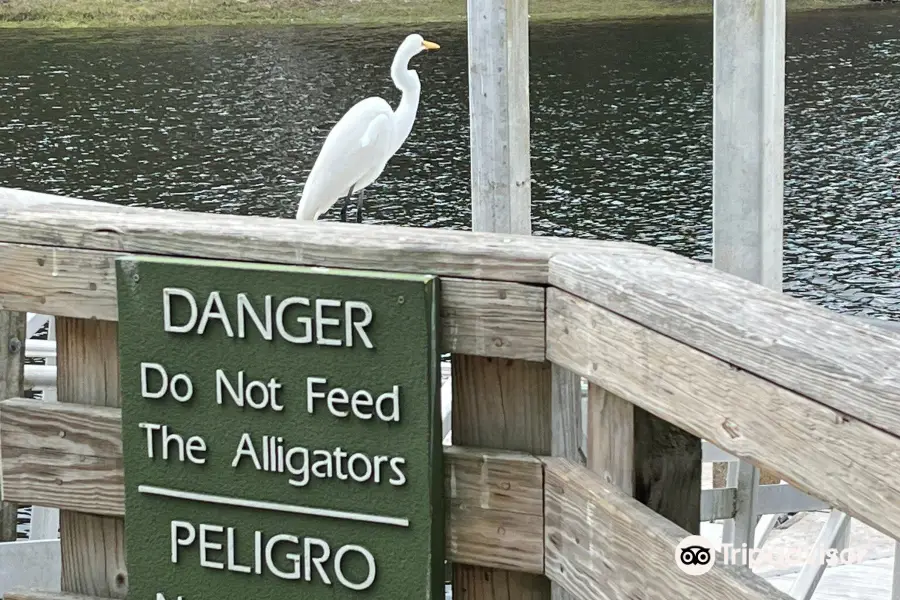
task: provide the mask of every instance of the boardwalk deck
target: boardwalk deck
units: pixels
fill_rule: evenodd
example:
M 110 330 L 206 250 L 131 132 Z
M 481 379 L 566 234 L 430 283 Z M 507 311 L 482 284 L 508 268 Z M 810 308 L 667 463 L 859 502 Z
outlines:
M 826 570 L 816 590 L 810 600 L 890 600 L 893 563 L 893 558 L 889 557 L 870 561 L 857 565 L 844 565 L 830 568 Z M 781 591 L 788 592 L 798 573 L 793 573 L 765 578 Z

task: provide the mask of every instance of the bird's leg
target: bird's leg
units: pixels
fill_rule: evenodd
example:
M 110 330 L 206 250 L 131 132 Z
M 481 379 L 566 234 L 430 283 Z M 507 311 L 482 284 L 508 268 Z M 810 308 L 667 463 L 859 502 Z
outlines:
M 347 211 L 350 199 L 352 195 L 353 191 L 353 187 L 351 185 L 350 191 L 344 199 L 343 205 L 341 211 L 341 222 L 347 222 Z
M 359 196 L 357 206 L 356 223 L 362 223 L 362 215 L 365 198 L 364 195 L 364 189 L 359 191 Z

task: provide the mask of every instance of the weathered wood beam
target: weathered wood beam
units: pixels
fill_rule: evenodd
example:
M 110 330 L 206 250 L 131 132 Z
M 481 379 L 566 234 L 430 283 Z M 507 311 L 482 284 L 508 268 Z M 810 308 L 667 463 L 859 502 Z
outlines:
M 124 515 L 124 484 L 121 437 L 121 409 L 115 408 L 44 402 L 25 399 L 13 399 L 0 403 L 0 450 L 3 456 L 2 473 L 11 497 L 20 501 L 85 513 L 120 517 Z M 540 461 L 526 454 L 503 451 L 445 446 L 445 486 L 448 505 L 447 556 L 452 562 L 541 574 L 543 568 L 543 518 L 542 467 Z
M 681 571 L 675 560 L 675 548 L 689 533 L 629 496 L 613 483 L 564 459 L 546 458 L 545 463 L 545 523 L 547 538 L 545 572 L 552 580 L 582 599 L 640 598 L 644 600 L 668 600 L 674 598 L 689 598 L 699 600 L 787 600 L 791 597 L 779 591 L 763 579 L 745 570 L 717 563 L 703 576 L 689 575 Z
M 64 247 L 349 268 L 383 269 L 429 272 L 443 276 L 531 283 L 551 283 L 687 344 L 821 402 L 841 412 L 900 434 L 900 415 L 894 408 L 900 401 L 900 384 L 891 374 L 900 352 L 900 341 L 888 331 L 781 294 L 674 254 L 633 244 L 500 234 L 334 223 L 300 223 L 289 220 L 139 209 L 113 212 L 60 209 L 5 207 L 0 195 L 0 241 L 48 246 L 48 252 Z M 0 251 L 3 265 L 8 249 Z M 583 256 L 562 256 L 574 252 Z
M 549 453 L 550 439 L 550 364 L 464 355 L 453 355 L 451 364 L 452 390 L 452 442 L 458 445 L 508 449 L 535 454 Z M 522 570 L 482 563 L 464 563 L 448 555 L 448 560 L 455 563 L 453 578 L 454 597 L 477 600 L 491 600 L 502 598 L 515 598 L 523 600 L 544 600 L 549 598 L 549 581 L 533 574 L 543 572 L 543 550 L 541 551 L 541 571 L 527 573 L 517 572 Z M 531 524 L 530 532 L 543 538 L 543 519 Z M 497 531 L 491 531 L 488 538 L 497 536 Z
M 741 458 L 775 471 L 786 481 L 865 522 L 892 537 L 900 538 L 900 473 L 893 466 L 900 458 L 900 438 L 847 416 L 728 363 L 566 292 L 551 289 L 547 296 L 548 358 L 657 416 Z
M 27 314 L 23 312 L 0 310 L 0 400 L 21 396 L 24 392 L 24 373 Z M 0 496 L 3 500 L 0 504 L 0 542 L 8 542 L 17 540 L 18 520 L 18 506 L 14 503 L 6 501 L 7 495 L 2 487 L 2 479 L 0 479 Z
M 632 249 L 645 254 L 649 249 L 638 244 L 555 238 L 506 233 L 469 232 L 456 230 L 331 222 L 326 221 L 306 222 L 296 220 L 142 208 L 123 210 L 91 210 L 69 204 L 39 204 L 35 206 L 10 201 L 0 192 L 0 242 L 152 254 L 384 271 L 427 273 L 442 276 L 544 284 L 547 280 L 549 258 L 555 253 L 566 252 Z
M 530 152 L 528 0 L 467 0 L 468 68 L 470 131 L 472 229 L 531 244 Z M 513 361 L 454 353 L 452 360 L 452 438 L 455 443 L 542 453 L 550 453 L 551 405 L 551 367 L 543 359 L 539 362 Z M 551 600 L 550 582 L 543 577 L 471 565 L 453 565 L 453 597 L 462 600 Z M 517 398 L 518 412 L 509 411 L 510 398 Z
M 115 258 L 125 253 L 0 243 L 0 308 L 60 316 L 117 321 Z M 447 352 L 538 361 L 544 361 L 544 287 L 511 282 L 453 278 L 444 278 L 441 285 L 442 351 Z
M 713 88 L 713 191 L 712 264 L 716 268 L 759 284 L 778 292 L 782 292 L 783 228 L 785 42 L 785 0 L 714 0 Z M 724 524 L 723 542 L 753 547 L 757 522 L 756 497 L 760 480 L 773 479 L 772 474 L 761 472 L 750 463 L 727 464 L 727 482 L 738 487 L 735 518 Z
M 606 253 L 601 259 L 589 254 L 558 256 L 551 259 L 550 284 L 693 348 L 812 399 L 849 418 L 860 420 L 900 436 L 900 382 L 895 373 L 900 360 L 900 338 L 883 328 L 874 327 L 778 292 L 691 260 L 673 255 L 640 256 L 629 253 Z
M 121 407 L 117 327 L 116 323 L 86 319 L 56 318 L 57 347 L 57 386 L 58 402 L 80 406 Z M 128 589 L 124 548 L 124 520 L 120 518 L 62 509 L 59 515 L 61 562 L 61 590 L 65 592 L 126 598 Z M 40 470 L 42 466 L 39 462 L 34 468 Z M 51 407 L 57 403 L 44 403 Z

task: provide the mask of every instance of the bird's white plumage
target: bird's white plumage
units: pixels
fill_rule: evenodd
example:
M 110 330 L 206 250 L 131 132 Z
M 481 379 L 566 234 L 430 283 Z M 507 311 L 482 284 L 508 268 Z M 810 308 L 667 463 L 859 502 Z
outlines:
M 389 121 L 394 112 L 383 98 L 370 97 L 357 103 L 341 118 L 328 135 L 306 182 L 297 217 L 304 220 L 315 220 L 339 199 L 346 196 L 351 190 L 358 191 L 368 186 L 380 175 L 390 155 L 392 129 Z
M 422 50 L 439 48 L 435 43 L 425 41 L 419 34 L 412 34 L 406 38 L 398 49 L 391 68 L 391 75 L 396 87 L 403 93 L 396 111 L 392 110 L 387 101 L 378 97 L 367 98 L 354 105 L 335 125 L 326 138 L 304 186 L 296 217 L 302 220 L 315 220 L 334 205 L 336 201 L 352 192 L 358 192 L 373 183 L 384 169 L 388 161 L 399 148 L 410 133 L 419 101 L 420 85 L 416 73 L 407 69 L 408 61 Z

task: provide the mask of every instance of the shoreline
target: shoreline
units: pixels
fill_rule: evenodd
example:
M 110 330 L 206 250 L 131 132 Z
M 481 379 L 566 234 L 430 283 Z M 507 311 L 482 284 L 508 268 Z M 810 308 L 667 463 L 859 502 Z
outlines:
M 271 25 L 339 26 L 343 25 L 384 26 L 459 24 L 466 21 L 466 3 L 459 0 L 406 0 L 399 4 L 388 0 L 7 0 L 0 4 L 0 29 L 145 28 L 171 26 L 243 26 Z M 594 21 L 618 21 L 712 15 L 712 0 L 537 0 L 532 0 L 529 9 L 531 23 Z M 786 0 L 788 12 L 793 13 L 873 5 L 869 0 Z

